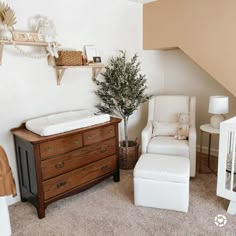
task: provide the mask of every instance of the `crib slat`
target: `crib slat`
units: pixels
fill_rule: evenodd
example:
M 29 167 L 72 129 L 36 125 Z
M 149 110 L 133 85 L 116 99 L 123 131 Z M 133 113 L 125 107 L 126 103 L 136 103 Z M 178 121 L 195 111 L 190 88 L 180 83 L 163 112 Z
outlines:
M 231 140 L 231 132 L 228 132 L 227 137 L 228 135 L 227 140 L 227 157 L 230 152 Z
M 235 156 L 235 141 L 236 143 L 235 136 L 235 131 L 233 134 L 233 146 L 232 153 L 231 168 L 231 175 L 230 179 L 231 177 L 230 186 L 230 191 L 233 191 L 234 183 L 234 172 Z

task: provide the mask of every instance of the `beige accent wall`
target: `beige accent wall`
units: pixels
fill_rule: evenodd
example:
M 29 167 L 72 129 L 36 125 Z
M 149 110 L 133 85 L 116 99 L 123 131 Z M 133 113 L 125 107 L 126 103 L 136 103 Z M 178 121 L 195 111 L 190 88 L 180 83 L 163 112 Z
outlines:
M 161 0 L 144 5 L 143 20 L 143 43 L 144 49 L 160 49 L 179 48 L 184 52 L 221 84 L 235 96 L 236 94 L 236 42 L 236 10 L 236 1 L 234 0 L 174 0 Z

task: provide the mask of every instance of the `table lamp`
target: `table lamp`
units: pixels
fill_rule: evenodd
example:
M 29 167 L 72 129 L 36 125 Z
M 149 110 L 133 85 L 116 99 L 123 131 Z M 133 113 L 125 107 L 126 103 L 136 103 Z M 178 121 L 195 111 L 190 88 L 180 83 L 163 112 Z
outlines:
M 220 122 L 222 122 L 225 118 L 223 114 L 229 113 L 228 112 L 228 97 L 226 96 L 210 96 L 209 103 L 209 107 L 208 112 L 211 114 L 213 114 L 210 119 L 210 124 L 213 128 L 218 129 L 220 128 Z

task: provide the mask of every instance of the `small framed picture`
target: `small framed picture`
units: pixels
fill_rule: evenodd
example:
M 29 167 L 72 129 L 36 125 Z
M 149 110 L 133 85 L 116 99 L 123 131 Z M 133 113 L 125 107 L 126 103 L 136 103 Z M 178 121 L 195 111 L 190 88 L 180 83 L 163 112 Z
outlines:
M 84 48 L 85 46 L 85 51 L 88 63 L 92 63 L 94 62 L 93 58 L 95 57 L 99 57 L 97 50 L 95 45 L 85 45 Z
M 97 56 L 95 57 L 93 57 L 93 62 L 96 63 L 101 63 L 101 57 Z

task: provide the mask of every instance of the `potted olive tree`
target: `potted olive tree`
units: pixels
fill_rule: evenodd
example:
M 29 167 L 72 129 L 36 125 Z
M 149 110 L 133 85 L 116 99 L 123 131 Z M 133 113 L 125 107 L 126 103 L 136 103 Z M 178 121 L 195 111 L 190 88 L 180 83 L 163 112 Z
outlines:
M 129 118 L 138 107 L 141 104 L 147 101 L 151 96 L 145 94 L 146 86 L 146 82 L 145 75 L 140 74 L 140 61 L 139 63 L 137 54 L 135 54 L 129 61 L 125 52 L 121 50 L 119 55 L 111 58 L 109 64 L 105 67 L 105 71 L 102 75 L 104 80 L 95 80 L 98 87 L 97 91 L 94 93 L 100 98 L 100 102 L 97 106 L 100 112 L 118 116 L 122 118 L 124 123 L 124 132 L 125 140 L 121 142 L 120 147 L 120 167 L 123 169 L 128 169 L 133 168 L 138 158 L 138 142 L 129 140 L 128 135 L 128 127 L 127 127 Z

